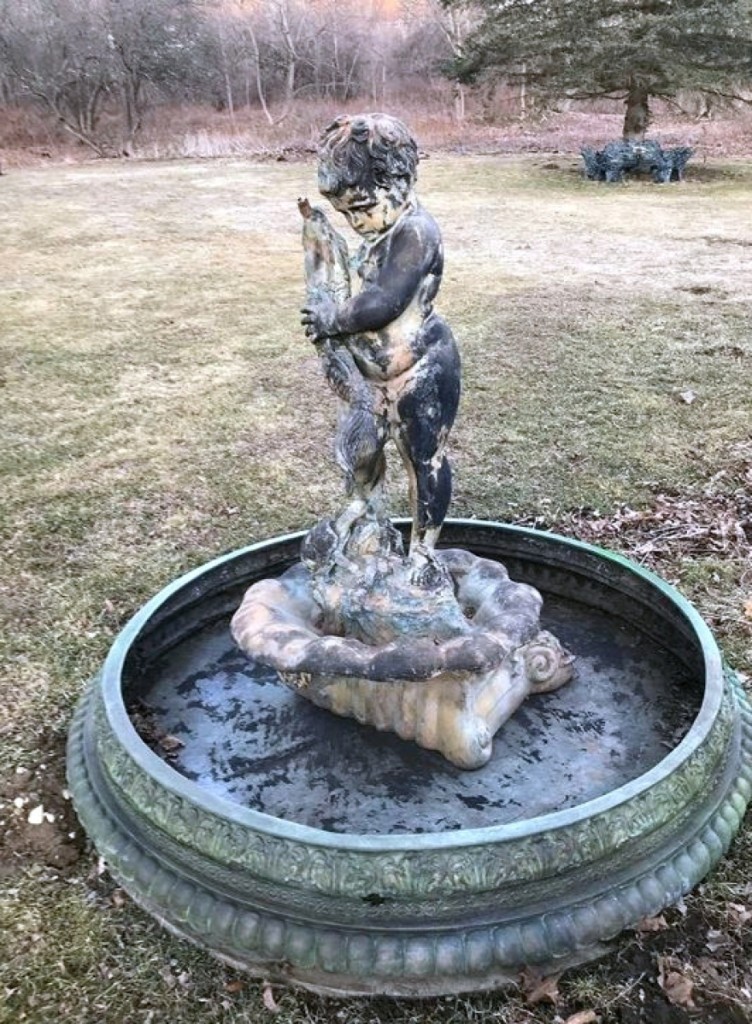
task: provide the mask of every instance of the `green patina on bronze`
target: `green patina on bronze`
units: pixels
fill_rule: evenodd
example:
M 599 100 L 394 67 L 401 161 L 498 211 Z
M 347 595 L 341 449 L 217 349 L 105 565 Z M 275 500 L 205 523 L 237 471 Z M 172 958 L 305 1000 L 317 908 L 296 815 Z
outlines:
M 649 834 L 679 816 L 683 808 L 704 793 L 727 750 L 734 722 L 733 700 L 727 690 L 714 726 L 705 742 L 674 772 L 649 790 L 601 814 L 564 826 L 507 839 L 497 834 L 468 846 L 461 836 L 457 847 L 381 851 L 376 848 L 357 850 L 318 844 L 315 834 L 290 840 L 264 831 L 262 822 L 256 828 L 227 820 L 150 778 L 117 740 L 102 715 L 98 715 L 98 754 L 113 784 L 136 810 L 174 839 L 218 861 L 249 871 L 262 878 L 334 895 L 358 896 L 367 891 L 392 896 L 465 892 L 485 892 L 506 883 L 536 880 L 614 854 L 620 847 Z
M 485 554 L 501 536 L 509 546 L 533 550 L 541 566 L 589 561 L 591 576 L 581 588 L 619 586 L 652 595 L 654 629 L 674 629 L 687 636 L 704 663 L 705 696 L 694 725 L 678 746 L 645 775 L 601 799 L 541 818 L 462 832 L 385 836 L 336 834 L 286 822 L 208 795 L 149 751 L 129 724 L 123 703 L 121 669 L 131 647 L 170 602 L 190 602 L 198 581 L 210 574 L 216 577 L 215 600 L 240 564 L 284 567 L 293 537 L 233 553 L 175 583 L 155 598 L 124 630 L 104 668 L 81 702 L 70 736 L 69 775 L 77 810 L 101 854 L 132 897 L 176 933 L 206 946 L 223 959 L 269 977 L 326 991 L 423 995 L 493 987 L 511 978 L 523 964 L 560 968 L 588 957 L 624 928 L 674 902 L 706 874 L 729 847 L 752 792 L 752 713 L 737 680 L 722 664 L 712 637 L 691 606 L 666 584 L 618 556 L 560 538 L 493 524 L 451 523 L 447 530 L 466 534 Z M 648 612 L 637 606 L 633 614 L 651 628 Z

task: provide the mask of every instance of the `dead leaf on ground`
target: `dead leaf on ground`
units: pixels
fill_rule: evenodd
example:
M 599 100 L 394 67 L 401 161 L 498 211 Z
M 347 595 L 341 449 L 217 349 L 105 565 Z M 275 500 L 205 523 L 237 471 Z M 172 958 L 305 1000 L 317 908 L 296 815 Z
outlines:
M 696 966 L 703 973 L 706 983 L 708 979 L 717 983 L 721 983 L 721 974 L 719 971 L 719 961 L 706 956 L 697 957 Z
M 673 906 L 680 913 L 682 917 L 686 917 L 688 912 L 688 908 L 685 901 L 683 897 L 680 896 L 679 898 Z
M 226 992 L 233 994 L 240 992 L 244 987 L 245 982 L 241 979 L 235 979 L 225 983 L 224 987 Z
M 743 603 L 743 614 L 746 619 L 752 620 L 752 597 Z
M 560 994 L 558 990 L 558 981 L 561 974 L 543 976 L 529 968 L 521 974 L 521 985 L 527 1004 L 532 1005 L 544 1002 L 550 1003 L 554 1006 L 558 1005 Z
M 564 1024 L 595 1024 L 599 1019 L 595 1011 L 593 1009 L 580 1011 L 569 1017 L 564 1022 Z
M 165 735 L 159 740 L 159 744 L 162 749 L 169 752 L 177 750 L 184 746 L 184 742 L 177 737 L 172 735 Z
M 110 900 L 113 906 L 118 909 L 122 908 L 126 903 L 126 896 L 125 891 L 121 888 L 115 888 L 110 896 Z
M 282 1011 L 275 999 L 271 985 L 265 983 L 263 987 L 263 991 L 262 995 L 264 1006 L 271 1013 L 278 1014 Z
M 658 983 L 671 1004 L 691 1009 L 695 1007 L 693 997 L 694 983 L 688 976 L 674 966 L 670 958 L 659 958 L 659 968 Z
M 729 903 L 727 908 L 730 919 L 735 926 L 739 927 L 748 923 L 752 918 L 752 911 L 745 904 Z
M 635 926 L 635 931 L 639 933 L 646 933 L 657 932 L 665 930 L 669 927 L 668 923 L 664 915 L 656 915 L 658 916 L 642 918 Z

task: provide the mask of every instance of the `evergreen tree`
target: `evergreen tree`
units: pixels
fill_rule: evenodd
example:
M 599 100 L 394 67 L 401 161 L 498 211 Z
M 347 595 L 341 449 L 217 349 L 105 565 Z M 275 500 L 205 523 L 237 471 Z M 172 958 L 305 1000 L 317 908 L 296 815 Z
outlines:
M 623 97 L 626 105 L 624 138 L 642 138 L 648 125 L 650 97 L 674 97 L 679 90 L 689 89 L 713 93 L 732 93 L 739 83 L 752 79 L 752 0 L 477 0 L 480 17 L 475 30 L 466 42 L 464 53 L 449 69 L 450 75 L 468 83 L 486 75 L 521 81 L 541 93 L 574 98 Z M 466 0 L 444 0 L 452 5 Z

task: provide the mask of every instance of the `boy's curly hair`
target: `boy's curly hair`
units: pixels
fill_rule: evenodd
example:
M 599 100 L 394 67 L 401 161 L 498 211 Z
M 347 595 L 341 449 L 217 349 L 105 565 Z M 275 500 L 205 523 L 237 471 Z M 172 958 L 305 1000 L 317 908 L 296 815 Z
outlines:
M 344 115 L 339 117 L 322 132 L 319 148 L 319 183 L 322 194 L 336 195 L 350 187 L 361 185 L 368 189 L 386 186 L 395 179 L 404 179 L 411 186 L 417 178 L 418 150 L 416 142 L 405 124 L 392 116 L 380 112 L 354 116 Z

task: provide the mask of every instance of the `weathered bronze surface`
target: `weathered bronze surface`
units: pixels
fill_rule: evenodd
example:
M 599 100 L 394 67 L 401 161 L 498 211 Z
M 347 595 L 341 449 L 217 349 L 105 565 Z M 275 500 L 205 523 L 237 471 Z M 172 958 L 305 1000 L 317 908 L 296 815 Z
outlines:
M 239 646 L 252 658 L 277 670 L 288 686 L 320 706 L 437 750 L 459 767 L 475 770 L 491 758 L 493 735 L 530 694 L 556 689 L 571 679 L 573 658 L 539 623 L 541 598 L 532 588 L 512 583 L 503 567 L 459 551 L 439 558 L 434 551 L 451 495 L 451 473 L 445 450 L 459 399 L 459 353 L 450 329 L 433 308 L 444 265 L 439 227 L 415 195 L 418 155 L 416 143 L 403 123 L 382 113 L 339 118 L 323 133 L 318 172 L 320 190 L 363 240 L 355 262 L 362 286 L 353 296 L 347 242 L 329 223 L 324 211 L 301 198 L 307 302 L 302 314 L 307 335 L 319 350 L 325 377 L 342 404 L 334 448 L 350 501 L 340 515 L 315 526 L 302 543 L 301 564 L 276 580 L 265 580 L 249 588 L 231 626 Z M 383 494 L 386 469 L 385 446 L 391 439 L 400 453 L 409 479 L 412 525 L 408 554 L 387 518 Z
M 585 174 L 588 179 L 610 182 L 621 182 L 626 174 L 649 174 L 656 183 L 666 183 L 683 180 L 686 166 L 695 151 L 690 147 L 677 147 L 665 150 L 654 140 L 635 141 L 619 140 L 606 144 L 602 150 L 596 151 L 593 147 L 585 146 L 580 150 L 585 167 Z
M 724 674 L 717 647 L 695 610 L 664 582 L 618 556 L 544 533 L 489 524 L 449 521 L 444 541 L 507 565 L 517 579 L 542 591 L 557 631 L 582 650 L 582 679 L 556 694 L 535 699 L 503 729 L 493 760 L 479 772 L 463 773 L 435 754 L 303 704 L 304 720 L 282 745 L 296 698 L 262 673 L 250 712 L 242 700 L 245 670 L 227 635 L 227 622 L 242 593 L 254 580 L 276 578 L 295 562 L 302 536 L 278 539 L 224 557 L 171 584 L 129 622 L 81 704 L 70 735 L 69 775 L 77 811 L 111 870 L 136 900 L 172 930 L 211 949 L 217 956 L 265 977 L 335 993 L 435 994 L 490 988 L 513 980 L 525 964 L 552 972 L 597 954 L 617 932 L 673 903 L 705 875 L 728 847 L 752 792 L 752 714 L 732 674 Z M 173 767 L 136 734 L 125 706 L 141 698 L 186 745 Z M 340 773 L 350 786 L 351 800 L 331 801 L 325 772 Z M 199 732 L 205 745 L 189 743 L 191 727 Z
M 391 732 L 442 754 L 460 768 L 479 768 L 491 758 L 493 736 L 530 694 L 552 692 L 572 678 L 571 657 L 552 634 L 540 628 L 541 597 L 533 587 L 511 581 L 503 565 L 458 549 L 438 553 L 437 564 L 446 574 L 448 586 L 432 592 L 398 576 L 409 576 L 409 562 L 391 556 L 383 569 L 376 554 L 356 565 L 354 573 L 336 573 L 327 580 L 330 592 L 320 602 L 310 572 L 302 565 L 290 569 L 278 579 L 261 581 L 249 589 L 231 624 L 239 646 L 262 664 L 274 666 L 285 684 L 320 707 Z M 322 608 L 328 611 L 326 627 L 321 627 Z
M 303 202 L 305 267 L 308 291 L 303 317 L 307 335 L 321 350 L 328 381 L 348 406 L 338 432 L 336 452 L 355 502 L 337 525 L 340 535 L 348 519 L 380 511 L 386 465 L 383 448 L 390 437 L 395 443 L 408 472 L 413 521 L 410 554 L 434 547 L 451 499 L 451 469 L 445 453 L 448 436 L 457 413 L 460 391 L 460 360 L 453 334 L 433 307 L 443 272 L 443 247 L 438 225 L 417 199 L 416 190 L 418 147 L 405 124 L 383 113 L 341 117 L 323 132 L 319 153 L 319 189 L 363 241 L 354 262 L 362 287 L 351 296 L 347 242 L 330 225 L 323 211 Z

